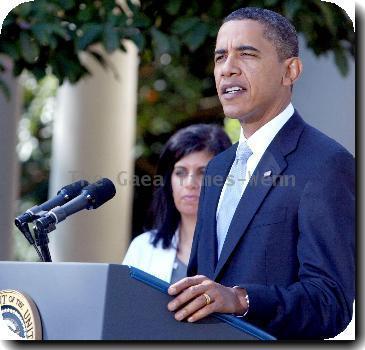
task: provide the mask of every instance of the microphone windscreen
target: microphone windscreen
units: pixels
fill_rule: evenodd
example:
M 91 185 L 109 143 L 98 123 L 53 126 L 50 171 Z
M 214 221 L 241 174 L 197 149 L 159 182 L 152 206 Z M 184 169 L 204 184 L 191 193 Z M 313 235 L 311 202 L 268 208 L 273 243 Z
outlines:
M 112 181 L 106 178 L 103 178 L 90 185 L 85 187 L 82 191 L 83 195 L 90 196 L 90 200 L 91 204 L 87 209 L 95 209 L 97 208 L 115 196 L 116 190 L 114 185 Z

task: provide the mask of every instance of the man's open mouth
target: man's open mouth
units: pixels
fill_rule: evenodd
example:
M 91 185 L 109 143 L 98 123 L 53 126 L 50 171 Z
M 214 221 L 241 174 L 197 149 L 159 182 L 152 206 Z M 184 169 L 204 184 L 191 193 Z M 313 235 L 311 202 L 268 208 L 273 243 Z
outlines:
M 226 96 L 238 94 L 242 93 L 246 91 L 246 90 L 247 89 L 242 86 L 235 84 L 233 85 L 223 85 L 221 89 L 221 93 Z

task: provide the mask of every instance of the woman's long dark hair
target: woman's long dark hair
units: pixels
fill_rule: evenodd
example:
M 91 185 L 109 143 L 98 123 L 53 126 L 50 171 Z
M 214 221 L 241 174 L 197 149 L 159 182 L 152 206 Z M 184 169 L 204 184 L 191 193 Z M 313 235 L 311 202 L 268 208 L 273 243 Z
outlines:
M 194 152 L 205 151 L 210 153 L 214 156 L 231 146 L 231 142 L 228 136 L 218 125 L 206 124 L 195 124 L 177 131 L 167 142 L 162 151 L 157 167 L 156 175 L 163 177 L 163 183 L 159 186 L 155 188 L 150 212 L 152 224 L 155 234 L 152 244 L 156 246 L 159 241 L 162 240 L 162 247 L 165 249 L 171 247 L 172 239 L 179 224 L 180 220 L 180 214 L 175 206 L 172 193 L 171 178 L 175 163 L 184 157 Z

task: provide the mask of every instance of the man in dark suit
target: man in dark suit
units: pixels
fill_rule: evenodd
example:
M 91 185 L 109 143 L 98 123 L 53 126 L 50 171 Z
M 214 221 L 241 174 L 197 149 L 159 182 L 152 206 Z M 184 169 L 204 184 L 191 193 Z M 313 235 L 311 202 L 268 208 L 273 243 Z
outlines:
M 304 122 L 290 102 L 293 84 L 301 74 L 302 64 L 298 56 L 297 35 L 293 26 L 283 17 L 271 11 L 253 8 L 244 8 L 231 13 L 224 21 L 217 35 L 214 72 L 218 94 L 226 116 L 240 120 L 242 130 L 239 143 L 217 156 L 208 164 L 202 189 L 197 223 L 188 270 L 188 277 L 169 287 L 169 293 L 177 297 L 167 305 L 169 310 L 175 312 L 175 319 L 194 322 L 214 312 L 233 313 L 260 327 L 279 338 L 318 339 L 333 337 L 343 330 L 351 320 L 355 289 L 355 260 L 354 256 L 355 226 L 355 191 L 354 158 L 342 146 Z M 219 184 L 219 178 L 225 179 Z

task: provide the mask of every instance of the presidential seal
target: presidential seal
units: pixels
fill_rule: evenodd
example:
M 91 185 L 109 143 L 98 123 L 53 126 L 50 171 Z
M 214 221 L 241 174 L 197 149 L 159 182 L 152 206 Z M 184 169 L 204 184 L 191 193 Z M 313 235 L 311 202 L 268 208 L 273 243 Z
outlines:
M 11 331 L 15 333 L 22 338 L 26 340 L 42 340 L 42 329 L 39 312 L 33 300 L 27 295 L 25 293 L 13 290 L 0 290 L 0 298 L 1 316 Z

